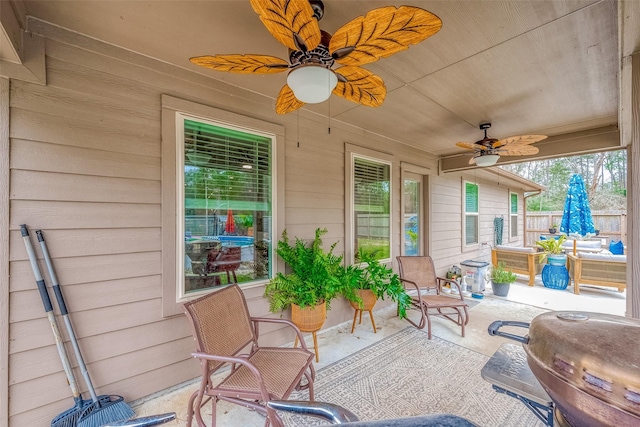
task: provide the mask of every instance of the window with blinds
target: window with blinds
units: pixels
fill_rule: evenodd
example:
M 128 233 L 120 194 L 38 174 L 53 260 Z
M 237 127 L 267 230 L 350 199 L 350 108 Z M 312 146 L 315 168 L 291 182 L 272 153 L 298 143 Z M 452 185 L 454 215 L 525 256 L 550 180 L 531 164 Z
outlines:
M 479 243 L 479 188 L 477 184 L 466 182 L 464 195 L 465 229 L 464 237 L 466 246 Z
M 354 156 L 353 171 L 353 194 L 354 228 L 355 234 L 354 238 L 356 259 L 358 261 L 360 252 L 366 252 L 372 254 L 377 259 L 389 259 L 391 252 L 390 183 L 390 164 Z
M 244 283 L 268 278 L 272 263 L 270 249 L 273 189 L 272 177 L 273 137 L 205 122 L 184 118 L 183 122 L 184 184 L 183 193 L 185 245 L 185 264 L 184 268 L 185 294 L 229 283 Z
M 514 238 L 518 237 L 518 193 L 510 193 L 510 237 Z

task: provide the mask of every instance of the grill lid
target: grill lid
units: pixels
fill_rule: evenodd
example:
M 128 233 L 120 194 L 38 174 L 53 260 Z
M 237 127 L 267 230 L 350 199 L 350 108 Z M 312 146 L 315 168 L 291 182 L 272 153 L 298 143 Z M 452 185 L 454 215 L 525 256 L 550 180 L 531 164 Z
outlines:
M 532 362 L 562 378 L 570 384 L 599 399 L 640 416 L 640 320 L 600 313 L 563 311 L 543 313 L 534 318 L 529 327 L 528 342 L 524 347 Z

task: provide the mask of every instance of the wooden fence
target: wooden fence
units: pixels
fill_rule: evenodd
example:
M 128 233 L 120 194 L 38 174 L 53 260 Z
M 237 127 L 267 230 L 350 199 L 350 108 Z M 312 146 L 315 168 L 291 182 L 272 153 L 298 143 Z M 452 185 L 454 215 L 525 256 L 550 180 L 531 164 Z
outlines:
M 621 240 L 626 247 L 627 235 L 626 236 L 627 225 L 627 218 L 626 211 L 592 211 L 592 216 L 595 227 L 599 232 L 598 237 L 604 238 L 608 242 Z M 548 211 L 546 212 L 526 212 L 526 245 L 531 246 L 535 245 L 535 241 L 539 240 L 541 234 L 549 234 L 549 229 L 554 224 L 560 225 L 563 211 Z

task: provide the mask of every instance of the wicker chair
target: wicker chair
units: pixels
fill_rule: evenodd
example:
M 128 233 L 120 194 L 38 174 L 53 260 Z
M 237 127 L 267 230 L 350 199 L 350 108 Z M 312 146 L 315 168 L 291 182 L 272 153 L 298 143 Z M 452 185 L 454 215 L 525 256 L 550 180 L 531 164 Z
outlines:
M 265 427 L 269 426 L 280 427 L 284 424 L 275 411 L 265 404 L 272 400 L 286 400 L 293 390 L 309 389 L 309 400 L 314 400 L 313 387 L 315 372 L 312 364 L 313 353 L 307 350 L 298 327 L 288 320 L 250 317 L 244 296 L 238 285 L 230 285 L 183 305 L 191 326 L 197 349 L 192 355 L 200 361 L 202 376 L 199 389 L 190 396 L 187 418 L 187 427 L 191 426 L 194 414 L 199 427 L 205 426 L 200 410 L 211 398 L 212 402 L 212 427 L 216 426 L 216 403 L 221 400 L 241 405 L 253 409 L 266 415 Z M 258 341 L 260 322 L 281 323 L 292 327 L 301 341 L 302 348 L 260 347 Z M 212 382 L 212 375 L 228 365 L 231 369 L 217 385 Z
M 408 294 L 412 297 L 412 306 L 421 311 L 421 318 L 417 324 L 408 318 L 406 319 L 420 330 L 427 326 L 428 338 L 432 339 L 432 332 L 430 315 L 437 315 L 452 321 L 461 327 L 461 335 L 465 337 L 465 326 L 468 322 L 468 306 L 465 302 L 459 284 L 454 281 L 441 277 L 437 277 L 432 258 L 428 256 L 398 256 L 400 279 L 408 290 L 415 291 Z M 455 298 L 441 294 L 442 284 L 448 282 L 458 287 L 458 294 Z

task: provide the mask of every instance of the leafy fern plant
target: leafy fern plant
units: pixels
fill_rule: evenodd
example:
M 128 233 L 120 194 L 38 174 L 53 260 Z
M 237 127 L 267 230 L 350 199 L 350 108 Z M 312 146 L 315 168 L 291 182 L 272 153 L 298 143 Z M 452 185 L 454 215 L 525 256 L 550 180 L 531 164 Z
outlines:
M 384 300 L 385 296 L 398 303 L 398 313 L 400 318 L 405 318 L 407 309 L 409 309 L 411 304 L 411 298 L 407 293 L 399 278 L 398 274 L 394 273 L 392 269 L 375 258 L 373 254 L 360 250 L 358 258 L 363 264 L 348 266 L 345 270 L 345 279 L 343 279 L 344 288 L 342 293 L 345 298 L 355 303 L 362 304 L 361 300 L 354 292 L 355 289 L 370 289 L 376 298 Z
M 342 261 L 344 257 L 335 255 L 333 252 L 337 242 L 331 245 L 329 252 L 323 249 L 321 236 L 327 233 L 327 228 L 318 228 L 315 232 L 315 237 L 311 245 L 299 238 L 295 237 L 295 242 L 291 244 L 286 231 L 282 232 L 282 236 L 277 245 L 276 252 L 288 267 L 289 272 L 285 274 L 279 272 L 265 287 L 265 296 L 270 300 L 270 312 L 281 312 L 292 304 L 302 307 L 313 307 L 326 302 L 328 310 L 330 302 L 342 291 L 342 282 L 340 278 L 343 273 Z

